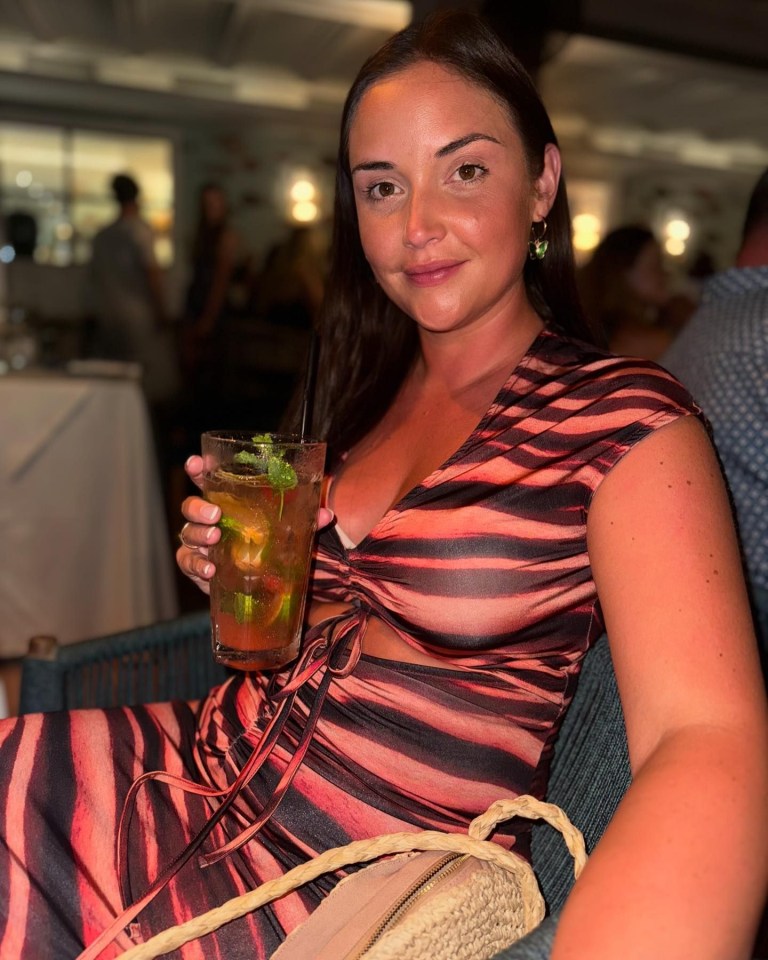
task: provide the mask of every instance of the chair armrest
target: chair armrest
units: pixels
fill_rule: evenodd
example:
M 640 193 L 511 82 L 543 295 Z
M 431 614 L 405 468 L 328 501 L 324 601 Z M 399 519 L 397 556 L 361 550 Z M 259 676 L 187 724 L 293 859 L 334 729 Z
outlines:
M 52 636 L 42 635 L 30 637 L 27 655 L 22 659 L 19 712 L 23 714 L 35 711 L 51 712 L 63 709 L 65 704 L 60 668 L 57 660 L 59 648 L 56 638 Z

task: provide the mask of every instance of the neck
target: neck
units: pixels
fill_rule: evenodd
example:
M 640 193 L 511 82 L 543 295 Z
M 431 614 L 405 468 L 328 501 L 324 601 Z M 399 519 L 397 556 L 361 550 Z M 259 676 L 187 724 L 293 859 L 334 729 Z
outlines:
M 516 316 L 513 322 L 501 319 L 491 320 L 481 328 L 438 333 L 420 330 L 420 355 L 414 373 L 425 385 L 430 384 L 454 393 L 501 374 L 506 374 L 516 366 L 543 327 L 543 322 L 530 306 Z

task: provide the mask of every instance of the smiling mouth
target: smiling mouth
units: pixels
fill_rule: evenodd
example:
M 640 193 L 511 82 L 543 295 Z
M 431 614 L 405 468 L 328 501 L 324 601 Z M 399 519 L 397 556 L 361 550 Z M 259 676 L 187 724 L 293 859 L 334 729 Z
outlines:
M 446 261 L 426 264 L 404 270 L 405 275 L 410 282 L 417 286 L 430 286 L 440 284 L 454 275 L 462 265 L 462 261 Z

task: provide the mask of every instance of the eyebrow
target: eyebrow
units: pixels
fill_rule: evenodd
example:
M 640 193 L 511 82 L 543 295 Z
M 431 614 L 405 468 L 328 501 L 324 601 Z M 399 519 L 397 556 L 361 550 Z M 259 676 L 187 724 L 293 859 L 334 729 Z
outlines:
M 475 142 L 483 140 L 501 145 L 500 141 L 491 135 L 475 132 L 452 141 L 439 149 L 435 154 L 435 159 L 441 159 Z M 351 170 L 352 174 L 363 171 L 392 170 L 395 165 L 387 161 L 372 161 L 358 164 Z
M 474 142 L 483 140 L 498 144 L 500 145 L 500 141 L 491 135 L 476 132 L 467 135 L 451 142 L 438 150 L 435 155 L 436 158 L 442 158 L 451 154 Z

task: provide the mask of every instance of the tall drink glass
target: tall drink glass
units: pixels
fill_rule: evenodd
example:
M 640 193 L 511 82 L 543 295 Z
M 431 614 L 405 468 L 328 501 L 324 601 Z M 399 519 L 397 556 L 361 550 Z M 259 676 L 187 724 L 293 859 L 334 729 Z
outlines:
M 257 435 L 243 431 L 213 431 L 202 434 L 203 491 L 206 498 L 221 507 L 221 539 L 209 552 L 217 570 L 211 582 L 212 653 L 217 661 L 241 669 L 277 669 L 294 659 L 298 654 L 325 458 L 325 443 L 290 436 L 270 434 Z

